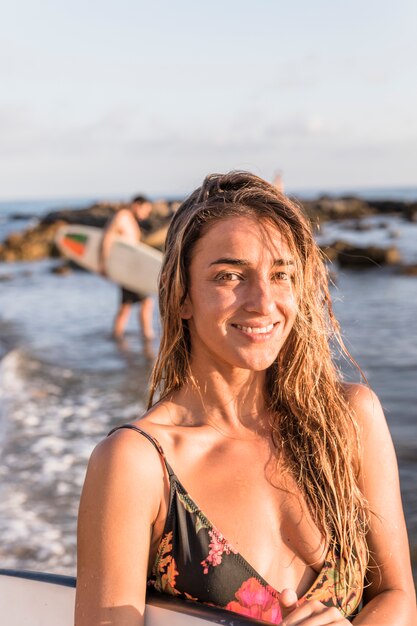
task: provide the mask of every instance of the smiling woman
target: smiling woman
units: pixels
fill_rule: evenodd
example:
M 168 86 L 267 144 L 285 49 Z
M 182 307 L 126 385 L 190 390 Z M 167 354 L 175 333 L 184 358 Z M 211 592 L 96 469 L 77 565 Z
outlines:
M 344 350 L 329 298 L 326 269 L 308 223 L 298 206 L 263 180 L 246 172 L 210 176 L 179 208 L 170 225 L 159 289 L 162 330 L 161 345 L 152 376 L 149 409 L 142 418 L 115 429 L 92 453 L 80 507 L 76 626 L 111 624 L 130 626 L 142 625 L 147 585 L 158 592 L 213 605 L 275 624 L 314 626 L 344 624 L 413 626 L 415 618 L 415 600 L 393 447 L 378 399 L 366 386 L 343 384 L 332 360 L 330 342 L 338 341 Z M 126 621 L 115 620 L 115 607 L 128 605 L 136 609 Z

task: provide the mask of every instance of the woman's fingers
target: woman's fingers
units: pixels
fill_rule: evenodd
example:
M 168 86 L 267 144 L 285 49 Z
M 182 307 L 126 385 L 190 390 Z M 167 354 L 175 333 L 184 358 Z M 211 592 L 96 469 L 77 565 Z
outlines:
M 281 625 L 282 626 L 348 626 L 349 622 L 343 617 L 337 608 L 333 607 L 330 608 L 317 601 L 313 601 L 309 602 L 305 602 L 302 606 L 295 608 L 285 616 Z
M 283 617 L 285 617 L 297 608 L 298 604 L 298 598 L 297 594 L 294 590 L 290 589 L 285 589 L 280 593 L 279 600 Z

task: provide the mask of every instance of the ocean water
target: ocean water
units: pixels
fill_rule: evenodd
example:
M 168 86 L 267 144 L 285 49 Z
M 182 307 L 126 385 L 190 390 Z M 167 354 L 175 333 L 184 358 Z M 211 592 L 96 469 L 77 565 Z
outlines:
M 111 340 L 110 333 L 118 297 L 118 288 L 98 276 L 79 271 L 60 277 L 50 271 L 60 262 L 49 260 L 35 263 L 0 264 L 0 559 L 2 566 L 71 574 L 75 572 L 75 538 L 78 501 L 88 459 L 94 446 L 113 426 L 130 420 L 144 411 L 149 375 L 152 362 L 139 337 L 136 315 L 131 316 L 125 343 L 118 345 Z M 376 268 L 361 272 L 337 271 L 332 292 L 336 314 L 341 324 L 346 343 L 382 401 L 393 438 L 399 463 L 403 499 L 417 581 L 417 501 L 415 485 L 417 478 L 417 278 L 397 275 L 393 270 Z M 369 217 L 369 230 L 358 232 L 351 221 L 325 224 L 319 236 L 323 242 L 341 238 L 358 243 L 396 244 L 406 261 L 417 263 L 417 226 L 397 217 Z M 56 204 L 45 207 L 35 203 L 26 205 L 27 219 L 13 219 L 13 215 L 25 212 L 15 204 L 11 209 L 0 203 L 0 240 L 9 232 L 23 228 Z

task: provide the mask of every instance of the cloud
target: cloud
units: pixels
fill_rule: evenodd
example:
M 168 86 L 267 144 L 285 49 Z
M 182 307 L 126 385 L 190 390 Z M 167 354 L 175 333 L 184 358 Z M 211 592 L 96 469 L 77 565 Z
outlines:
M 145 153 L 154 156 L 161 152 L 184 153 L 199 155 L 203 150 L 210 154 L 217 154 L 222 150 L 228 154 L 257 153 L 274 149 L 279 145 L 291 146 L 306 142 L 330 142 L 342 139 L 347 129 L 342 125 L 332 124 L 319 114 L 304 115 L 296 114 L 271 120 L 259 110 L 244 111 L 235 118 L 215 119 L 203 126 L 195 122 L 188 124 L 175 119 L 169 123 L 157 115 L 146 115 L 132 107 L 115 108 L 103 113 L 100 117 L 65 124 L 59 119 L 48 120 L 25 107 L 0 109 L 0 132 L 2 136 L 0 156 L 13 158 L 48 156 L 58 158 L 72 157 L 87 158 L 106 151 L 112 152 L 115 156 L 134 156 Z
M 377 123 L 364 128 L 343 117 L 330 118 L 325 112 L 295 112 L 279 116 L 252 103 L 233 116 L 212 117 L 204 124 L 199 120 L 168 118 L 157 112 L 146 113 L 134 104 L 103 109 L 100 116 L 84 115 L 78 120 L 69 116 L 67 123 L 55 113 L 48 118 L 47 113 L 24 106 L 0 108 L 0 155 L 2 175 L 1 193 L 12 195 L 14 189 L 21 189 L 23 178 L 26 194 L 57 193 L 101 193 L 134 192 L 139 189 L 155 194 L 190 190 L 209 171 L 222 171 L 239 168 L 252 170 L 268 178 L 278 166 L 283 169 L 287 184 L 300 186 L 330 183 L 349 184 L 348 176 L 352 172 L 352 180 L 364 180 L 371 170 L 383 172 L 384 180 L 388 180 L 387 171 L 398 171 L 398 163 L 402 163 L 401 172 L 411 181 L 414 175 L 404 161 L 415 162 L 417 157 L 417 127 L 405 137 L 397 133 L 390 136 L 381 134 Z
M 130 136 L 144 133 L 146 129 L 146 119 L 141 118 L 136 111 L 127 108 L 109 111 L 96 118 L 66 122 L 53 114 L 49 120 L 42 114 L 26 106 L 7 106 L 0 109 L 0 157 L 15 157 L 40 155 L 73 156 L 91 154 L 106 148 L 121 149 L 125 143 L 129 141 Z

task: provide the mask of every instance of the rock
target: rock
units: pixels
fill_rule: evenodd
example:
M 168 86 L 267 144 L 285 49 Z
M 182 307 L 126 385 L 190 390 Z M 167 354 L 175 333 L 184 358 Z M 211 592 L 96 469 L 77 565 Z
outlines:
M 359 269 L 385 265 L 395 265 L 401 262 L 401 257 L 398 250 L 394 245 L 387 248 L 375 246 L 358 247 L 342 240 L 337 240 L 330 244 L 321 246 L 321 250 L 327 259 L 332 262 L 338 262 L 341 267 Z
M 23 233 L 19 232 L 15 233 L 12 233 L 7 236 L 5 240 L 5 245 L 11 248 L 16 248 L 20 246 L 22 242 L 24 237 Z
M 58 221 L 70 224 L 80 224 L 88 226 L 104 227 L 107 222 L 122 205 L 114 203 L 103 203 L 80 209 L 66 209 L 50 212 L 41 220 L 40 224 L 43 226 L 51 225 Z
M 375 227 L 372 224 L 364 222 L 360 220 L 357 220 L 353 226 L 353 230 L 357 232 L 366 232 L 371 230 Z
M 54 242 L 55 233 L 61 224 L 76 223 L 103 228 L 118 209 L 127 205 L 111 202 L 103 202 L 81 209 L 67 209 L 49 212 L 37 225 L 22 232 L 10 234 L 5 242 L 0 245 L 0 261 L 38 260 L 43 258 L 60 256 Z M 356 230 L 363 230 L 369 228 L 360 218 L 379 212 L 384 213 L 395 210 L 405 216 L 411 221 L 417 220 L 417 203 L 385 202 L 376 201 L 368 202 L 358 197 L 333 198 L 328 195 L 312 201 L 307 200 L 299 201 L 315 227 L 328 220 L 352 219 L 356 220 Z M 147 224 L 145 242 L 159 249 L 163 249 L 167 229 L 172 216 L 181 204 L 180 200 L 159 200 L 153 203 L 153 210 Z M 323 248 L 324 254 L 331 260 L 340 259 L 340 251 L 349 245 L 341 242 Z M 399 262 L 390 260 L 396 256 L 393 252 L 378 258 L 377 264 Z M 361 248 L 358 256 L 366 255 Z M 366 265 L 358 262 L 355 266 Z
M 57 222 L 43 226 L 39 224 L 23 232 L 13 233 L 8 236 L 5 241 L 0 247 L 0 261 L 10 262 L 19 261 L 33 261 L 45 258 L 58 256 L 54 241 L 55 235 L 57 230 L 64 222 Z
M 337 240 L 332 243 L 320 246 L 321 250 L 327 259 L 332 262 L 337 261 L 340 253 L 347 249 L 351 249 L 351 244 L 342 240 Z
M 415 204 L 409 207 L 405 214 L 405 219 L 412 223 L 417 223 L 417 205 Z
M 364 217 L 379 214 L 383 215 L 394 214 L 403 216 L 410 221 L 417 221 L 417 203 L 398 200 L 366 200 L 357 196 L 334 197 L 325 195 L 315 200 L 301 199 L 295 200 L 303 207 L 306 214 L 314 224 L 318 223 L 322 223 L 329 220 L 352 219 L 359 220 Z
M 71 273 L 72 273 L 72 268 L 70 264 L 66 262 L 62 264 L 54 267 L 50 270 L 52 274 L 61 275 L 67 275 Z
M 39 217 L 35 214 L 23 213 L 13 213 L 10 217 L 11 220 L 17 220 L 24 221 L 32 219 L 36 219 Z
M 162 251 L 164 248 L 165 241 L 168 229 L 168 224 L 161 228 L 156 231 L 150 233 L 150 234 L 143 238 L 144 243 L 148 245 L 156 248 Z
M 332 262 L 333 262 L 337 261 L 339 252 L 333 247 L 331 246 L 320 246 L 320 248 L 325 258 L 325 261 Z
M 103 228 L 116 212 L 122 208 L 126 208 L 128 205 L 121 203 L 116 203 L 104 202 L 80 209 L 66 209 L 49 212 L 41 221 L 42 226 L 53 224 L 59 221 L 70 224 L 79 224 Z M 152 204 L 152 212 L 149 221 L 152 230 L 155 230 L 168 220 L 169 221 L 173 213 L 173 207 L 176 203 L 163 200 L 158 200 Z
M 400 237 L 401 237 L 401 233 L 399 230 L 395 229 L 392 229 L 388 231 L 388 235 L 390 239 L 396 239 Z
M 359 198 L 354 197 L 334 198 L 327 196 L 323 196 L 318 199 L 313 201 L 302 200 L 301 205 L 312 222 L 320 222 L 329 220 L 352 219 L 359 219 L 366 216 L 373 215 L 376 211 L 369 206 L 367 202 Z
M 362 269 L 384 265 L 395 265 L 401 262 L 401 258 L 400 253 L 396 247 L 392 246 L 385 248 L 374 246 L 359 247 L 355 246 L 349 246 L 339 251 L 337 260 L 341 267 L 356 269 Z
M 375 213 L 382 214 L 399 214 L 404 215 L 405 213 L 412 204 L 408 202 L 400 200 L 371 200 L 367 201 L 369 206 Z
M 409 265 L 404 265 L 399 268 L 398 272 L 400 275 L 407 276 L 416 276 L 417 278 L 417 264 L 407 264 Z
M 5 262 L 14 262 L 18 260 L 19 260 L 17 255 L 15 251 L 9 249 L 3 246 L 1 251 L 0 249 L 0 261 Z

